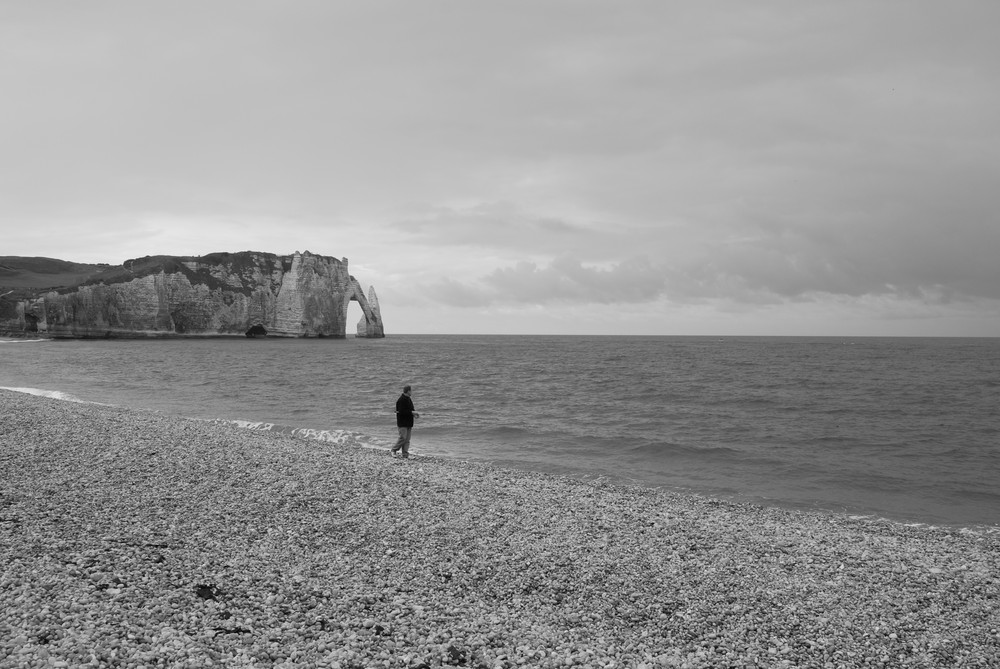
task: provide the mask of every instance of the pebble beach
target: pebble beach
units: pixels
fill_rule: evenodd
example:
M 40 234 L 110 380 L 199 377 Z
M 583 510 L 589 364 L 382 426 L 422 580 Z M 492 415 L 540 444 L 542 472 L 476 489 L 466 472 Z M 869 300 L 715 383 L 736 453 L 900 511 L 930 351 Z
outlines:
M 64 401 L 0 390 L 0 667 L 476 667 L 1000 667 L 1000 536 L 995 532 L 900 524 L 874 518 L 760 507 L 643 488 L 503 469 L 484 464 L 423 457 L 395 459 L 388 452 L 146 412 Z

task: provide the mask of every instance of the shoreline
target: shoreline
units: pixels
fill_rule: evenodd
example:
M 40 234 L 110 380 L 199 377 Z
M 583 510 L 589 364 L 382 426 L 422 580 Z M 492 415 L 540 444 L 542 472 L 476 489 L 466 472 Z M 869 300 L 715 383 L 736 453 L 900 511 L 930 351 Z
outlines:
M 22 666 L 27 659 L 78 665 L 248 664 L 344 667 L 685 666 L 935 666 L 1000 662 L 1000 537 L 994 534 L 717 500 L 667 491 L 516 470 L 431 456 L 405 462 L 375 450 L 148 412 L 0 391 L 0 553 L 6 566 L 0 577 L 0 667 Z
M 719 503 L 741 506 L 770 508 L 790 512 L 833 516 L 860 522 L 896 525 L 908 528 L 1000 536 L 1000 524 L 966 524 L 924 521 L 911 518 L 895 518 L 868 511 L 840 509 L 815 505 L 809 506 L 797 505 L 791 502 L 736 493 L 715 494 L 694 488 L 672 487 L 630 478 L 588 473 L 580 470 L 551 471 L 540 465 L 532 467 L 513 462 L 506 464 L 491 460 L 463 457 L 435 451 L 427 452 L 411 450 L 413 460 L 423 462 L 471 464 L 488 468 L 521 472 L 562 479 L 588 485 L 646 489 L 669 496 L 688 497 L 712 504 Z M 345 446 L 379 452 L 387 450 L 388 446 L 375 445 L 368 435 L 349 431 L 291 427 L 287 425 L 240 419 L 197 419 L 215 423 L 238 426 L 243 429 L 315 441 L 336 446 Z M 386 441 L 390 446 L 393 439 Z M 61 398 L 77 401 L 73 398 Z
M 792 502 L 738 493 L 715 493 L 695 488 L 674 487 L 652 483 L 640 479 L 593 474 L 573 469 L 552 469 L 513 462 L 508 463 L 485 459 L 463 457 L 432 449 L 426 452 L 414 451 L 414 459 L 419 458 L 423 461 L 473 462 L 483 466 L 514 470 L 570 479 L 585 483 L 604 483 L 617 486 L 645 488 L 665 493 L 750 506 L 761 506 L 785 510 L 844 516 L 854 520 L 892 523 L 910 527 L 948 530 L 984 534 L 1000 534 L 1000 524 L 966 524 L 921 520 L 911 517 L 894 517 L 863 509 L 850 510 L 844 507 L 796 504 Z M 177 414 L 168 415 L 179 420 L 196 420 L 228 426 L 237 426 L 242 429 L 317 441 L 336 446 L 347 446 L 379 451 L 385 450 L 394 439 L 380 445 L 368 434 L 346 430 L 303 427 L 257 420 L 226 418 L 193 418 Z M 66 401 L 112 407 L 141 412 L 145 410 L 81 399 L 71 394 L 60 391 L 29 387 L 0 387 L 0 392 L 10 391 Z M 147 410 L 159 414 L 156 410 Z

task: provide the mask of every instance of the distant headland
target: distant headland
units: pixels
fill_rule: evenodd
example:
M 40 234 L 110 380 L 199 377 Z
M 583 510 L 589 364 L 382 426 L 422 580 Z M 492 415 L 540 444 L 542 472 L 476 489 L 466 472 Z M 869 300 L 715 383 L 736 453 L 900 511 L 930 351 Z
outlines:
M 363 315 L 356 328 L 356 337 L 381 338 L 385 336 L 378 302 L 373 286 L 366 297 L 360 283 L 348 273 L 348 261 L 307 252 L 284 255 L 248 251 L 214 253 L 200 257 L 150 256 L 125 261 L 122 265 L 84 264 L 48 258 L 0 256 L 0 334 L 10 336 L 34 336 L 64 338 L 259 336 L 346 338 L 348 307 L 351 301 L 359 302 Z

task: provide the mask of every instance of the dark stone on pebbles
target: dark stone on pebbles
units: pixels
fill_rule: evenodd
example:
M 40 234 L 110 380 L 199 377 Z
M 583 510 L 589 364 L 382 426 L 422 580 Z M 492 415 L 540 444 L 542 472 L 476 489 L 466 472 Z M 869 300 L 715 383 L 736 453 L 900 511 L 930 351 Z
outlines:
M 199 584 L 194 587 L 195 593 L 199 598 L 207 600 L 217 600 L 217 595 L 221 592 L 213 585 L 205 585 Z
M 466 652 L 451 644 L 446 651 L 450 663 L 455 664 L 464 664 L 466 660 Z

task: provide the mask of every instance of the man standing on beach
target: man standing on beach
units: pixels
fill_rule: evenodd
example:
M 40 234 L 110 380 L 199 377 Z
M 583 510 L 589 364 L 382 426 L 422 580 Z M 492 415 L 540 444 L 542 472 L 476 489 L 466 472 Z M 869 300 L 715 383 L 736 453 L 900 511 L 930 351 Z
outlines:
M 396 420 L 399 433 L 399 438 L 391 452 L 394 455 L 401 450 L 403 458 L 408 458 L 409 452 L 410 439 L 415 418 L 419 418 L 419 414 L 415 412 L 413 403 L 411 397 L 411 386 L 407 385 L 403 387 L 403 392 L 396 403 Z

